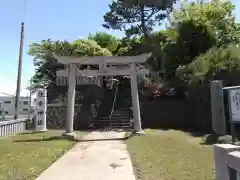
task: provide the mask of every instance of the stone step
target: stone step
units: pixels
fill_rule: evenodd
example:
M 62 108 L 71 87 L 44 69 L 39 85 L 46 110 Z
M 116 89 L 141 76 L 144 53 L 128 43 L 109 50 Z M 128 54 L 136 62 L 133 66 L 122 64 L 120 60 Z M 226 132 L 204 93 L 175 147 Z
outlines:
M 116 106 L 115 108 L 115 112 L 117 110 L 121 111 L 122 110 L 129 111 L 131 107 L 132 106 L 124 106 L 126 107 L 120 106 Z
M 114 118 L 127 118 L 131 116 L 131 114 L 129 113 L 127 114 L 112 114 L 111 117 Z
M 131 112 L 131 110 L 114 110 L 113 113 L 116 114 L 122 114 L 126 113 L 127 114 Z
M 120 116 L 127 117 L 131 115 L 130 111 L 129 113 L 111 113 L 113 114 L 109 113 L 100 113 L 99 112 L 98 117 L 110 117 L 110 115 L 116 117 Z
M 130 118 L 117 118 L 115 119 L 111 119 L 111 121 L 130 121 Z M 110 119 L 108 118 L 99 118 L 95 120 L 93 121 L 110 121 Z
M 110 121 L 112 122 L 108 121 L 94 121 L 93 124 L 111 124 L 109 123 L 114 124 L 130 124 L 132 123 L 128 121 L 124 122 L 116 122 Z
M 94 122 L 93 125 L 102 125 L 107 126 L 112 125 L 125 126 L 131 126 L 131 123 L 126 123 L 128 122 L 124 123 L 118 123 L 110 122 L 112 123 L 108 122 Z
M 131 105 L 133 103 L 124 101 L 122 102 L 118 102 L 117 100 L 116 105 L 126 106 L 127 105 Z
M 129 112 L 114 112 L 113 111 L 112 116 L 127 116 L 131 115 L 131 114 L 130 110 Z M 111 114 L 111 112 L 102 112 L 98 113 L 98 116 L 110 116 Z
M 114 115 L 114 113 L 111 117 L 112 118 L 128 118 L 131 116 L 127 114 L 123 115 L 125 114 L 119 115 Z M 102 118 L 110 118 L 110 116 L 111 115 L 104 115 L 100 116 L 100 115 L 97 117 Z
M 128 117 L 123 117 L 121 118 L 112 118 L 111 120 L 114 121 L 128 121 L 131 119 Z M 108 117 L 101 117 L 94 119 L 94 121 L 103 120 L 109 120 L 110 121 L 110 118 Z
M 116 100 L 116 103 L 121 104 L 121 103 L 126 104 L 131 104 L 132 102 L 132 101 L 125 98 L 118 97 L 120 98 Z
M 130 107 L 128 108 L 117 108 L 112 112 L 127 112 L 131 111 Z
M 109 124 L 116 125 L 130 125 L 132 124 L 127 122 L 123 123 L 109 122 L 95 122 L 92 124 L 96 124 L 109 125 Z
M 95 123 L 106 123 L 110 122 L 115 123 L 130 123 L 130 120 L 129 119 L 121 120 L 111 120 L 111 121 L 108 119 L 99 119 L 92 122 Z
M 100 125 L 109 126 L 109 125 L 114 126 L 120 126 L 118 127 L 129 126 L 130 128 L 131 124 L 132 123 L 109 123 L 111 122 L 107 123 L 105 123 L 97 122 L 92 124 L 96 125 Z
M 124 115 L 112 115 L 111 118 L 119 118 L 117 119 L 122 118 L 129 118 L 130 116 L 130 114 L 124 114 L 126 115 L 122 114 Z
M 115 106 L 114 108 L 115 112 L 117 110 L 129 110 L 131 106 Z M 111 107 L 107 106 L 103 106 L 102 108 L 106 110 L 107 110 L 111 111 L 112 109 L 112 105 Z
M 115 110 L 113 113 L 112 111 L 112 115 L 115 116 L 123 116 L 121 115 L 126 116 L 127 116 L 131 114 L 131 111 L 118 111 L 116 112 Z M 106 111 L 108 112 L 104 111 L 106 112 L 100 112 L 99 111 L 98 116 L 102 116 L 100 115 L 105 116 L 110 116 L 111 114 L 111 111 Z
M 119 111 L 121 110 L 115 111 L 113 111 L 113 112 L 109 110 L 107 111 L 103 111 L 98 113 L 101 114 L 102 113 L 107 114 L 111 114 L 111 112 L 115 114 L 127 114 L 131 112 L 131 110 L 123 110 Z
M 131 111 L 130 108 L 117 108 L 112 112 L 127 112 Z
M 92 122 L 104 121 L 103 122 L 109 121 L 116 122 L 130 122 L 130 119 L 110 119 L 112 120 L 108 119 L 97 119 Z

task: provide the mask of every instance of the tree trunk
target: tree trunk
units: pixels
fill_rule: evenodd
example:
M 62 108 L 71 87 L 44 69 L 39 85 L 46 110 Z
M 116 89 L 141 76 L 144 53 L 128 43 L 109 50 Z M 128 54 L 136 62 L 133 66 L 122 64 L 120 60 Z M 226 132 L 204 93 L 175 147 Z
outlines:
M 148 38 L 148 34 L 146 26 L 145 18 L 144 9 L 144 5 L 140 5 L 141 17 L 141 25 L 143 33 L 144 39 L 145 43 L 146 42 Z

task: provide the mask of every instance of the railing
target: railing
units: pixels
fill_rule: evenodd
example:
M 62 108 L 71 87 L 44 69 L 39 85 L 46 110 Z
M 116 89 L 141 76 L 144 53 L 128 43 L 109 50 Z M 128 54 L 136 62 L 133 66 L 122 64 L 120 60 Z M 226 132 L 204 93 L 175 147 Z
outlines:
M 4 137 L 12 135 L 18 133 L 20 133 L 26 130 L 27 123 L 29 122 L 29 119 L 23 118 L 25 119 L 14 120 L 4 121 L 0 122 L 0 137 Z
M 110 116 L 109 120 L 110 118 L 110 129 L 111 127 L 112 115 L 115 109 L 116 103 L 117 94 L 118 94 L 119 83 L 117 80 L 116 87 L 116 92 L 115 90 L 114 98 L 111 111 Z

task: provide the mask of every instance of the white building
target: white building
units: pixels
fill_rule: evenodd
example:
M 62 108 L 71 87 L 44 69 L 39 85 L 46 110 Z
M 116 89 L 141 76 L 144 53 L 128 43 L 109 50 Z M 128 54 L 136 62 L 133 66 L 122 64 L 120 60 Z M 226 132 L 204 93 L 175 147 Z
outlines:
M 5 116 L 14 116 L 15 110 L 15 97 L 11 96 L 0 96 L 0 102 L 1 106 L 0 111 L 0 116 L 4 113 Z M 32 111 L 33 104 L 34 103 L 30 102 L 30 97 L 20 97 L 19 106 L 19 115 L 28 115 L 30 111 L 31 109 Z

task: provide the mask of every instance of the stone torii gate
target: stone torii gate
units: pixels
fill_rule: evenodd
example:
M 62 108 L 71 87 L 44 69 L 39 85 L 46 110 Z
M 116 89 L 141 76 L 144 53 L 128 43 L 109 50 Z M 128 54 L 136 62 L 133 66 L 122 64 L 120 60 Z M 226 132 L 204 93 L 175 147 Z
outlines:
M 134 125 L 134 132 L 138 134 L 144 134 L 144 131 L 142 130 L 140 112 L 138 91 L 137 78 L 138 75 L 144 75 L 150 72 L 141 65 L 143 63 L 151 56 L 150 52 L 149 54 L 143 54 L 135 56 L 95 56 L 89 57 L 85 56 L 81 57 L 63 56 L 58 55 L 54 53 L 54 56 L 58 61 L 67 66 L 66 70 L 57 71 L 57 76 L 68 77 L 68 100 L 67 111 L 66 124 L 65 128 L 66 128 L 65 136 L 76 137 L 73 131 L 74 113 L 75 99 L 75 95 L 76 77 L 79 76 L 130 76 L 131 87 L 132 105 L 133 109 Z M 96 65 L 100 66 L 98 70 L 80 70 L 77 65 Z

